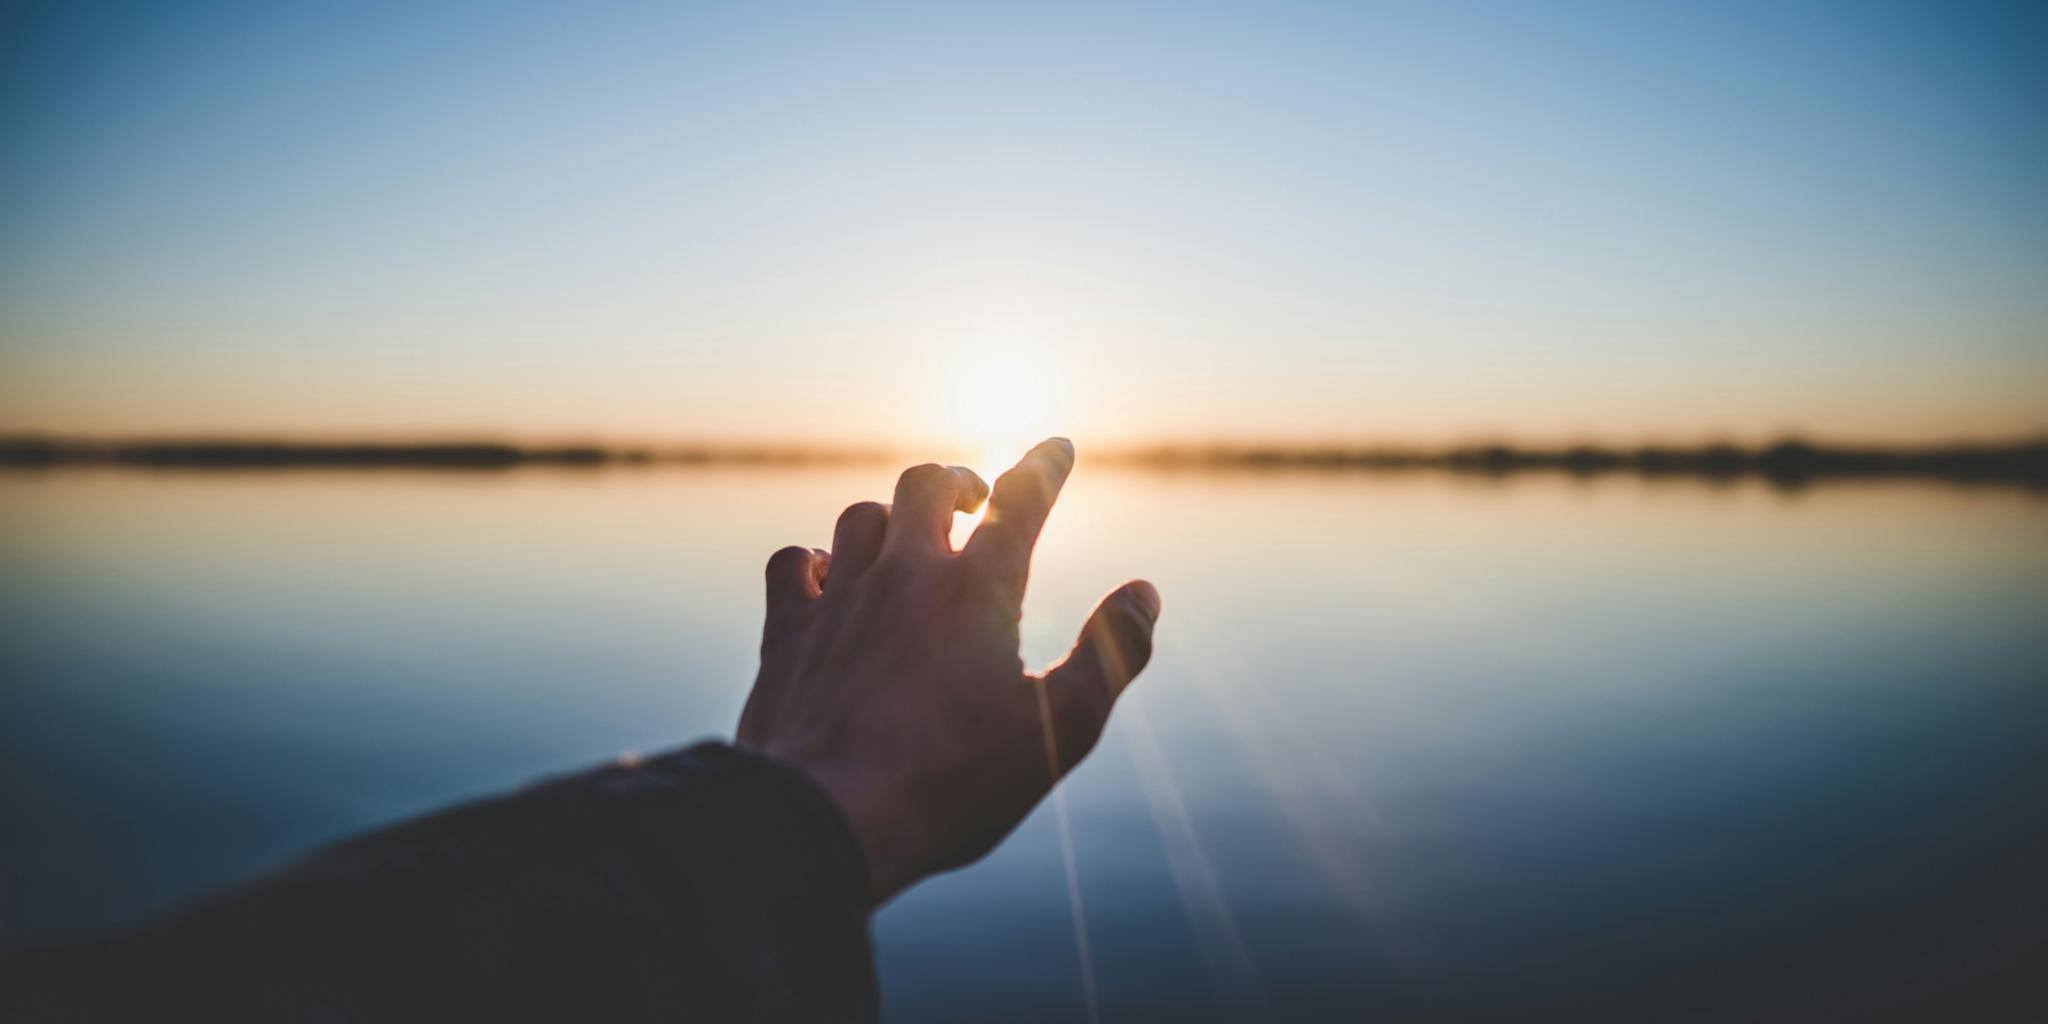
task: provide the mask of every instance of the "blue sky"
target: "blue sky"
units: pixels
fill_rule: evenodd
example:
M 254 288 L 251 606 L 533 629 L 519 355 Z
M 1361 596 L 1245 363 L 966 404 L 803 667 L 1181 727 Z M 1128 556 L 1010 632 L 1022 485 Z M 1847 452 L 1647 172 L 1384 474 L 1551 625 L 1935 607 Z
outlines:
M 892 440 L 1051 429 L 1091 438 L 1759 437 L 1785 430 L 1886 439 L 2008 434 L 2048 429 L 2048 22 L 2042 5 L 1743 4 L 554 5 L 29 5 L 0 22 L 0 427 L 96 431 L 487 432 Z

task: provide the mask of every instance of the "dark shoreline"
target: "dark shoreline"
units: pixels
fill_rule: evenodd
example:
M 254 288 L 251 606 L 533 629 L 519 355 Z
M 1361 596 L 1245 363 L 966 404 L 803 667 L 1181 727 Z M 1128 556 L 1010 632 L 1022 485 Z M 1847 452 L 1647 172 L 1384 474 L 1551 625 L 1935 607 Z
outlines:
M 1755 477 L 1786 488 L 1830 480 L 1912 479 L 1963 484 L 1999 484 L 2048 491 L 2048 438 L 2008 443 L 1925 446 L 1834 445 L 1788 440 L 1765 446 L 1524 447 L 1498 444 L 1442 448 L 1309 446 L 1161 446 L 1121 449 L 1090 456 L 1097 463 L 1166 471 L 1245 471 L 1394 472 L 1431 470 L 1494 477 L 1525 473 L 1562 473 L 1577 477 L 1619 475 L 1726 480 Z M 496 471 L 535 467 L 590 470 L 629 467 L 860 465 L 893 462 L 902 456 L 882 449 L 726 445 L 620 446 L 594 444 L 528 445 L 489 441 L 403 442 L 327 442 L 208 439 L 94 440 L 37 436 L 0 437 L 0 469 L 31 470 L 95 466 L 173 471 L 385 470 Z
M 0 438 L 0 469 L 49 469 L 92 466 L 176 470 L 407 469 L 434 471 L 495 471 L 531 467 L 585 469 L 638 466 L 761 465 L 833 465 L 884 462 L 894 457 L 889 451 L 762 446 L 695 446 L 527 445 L 490 441 L 404 442 L 319 442 L 204 439 L 107 441 L 16 436 Z
M 1166 470 L 1287 470 L 1389 472 L 1432 470 L 1495 477 L 1526 473 L 1558 473 L 1585 478 L 1614 475 L 1722 481 L 1756 477 L 1783 488 L 1836 480 L 1918 480 L 1957 484 L 1997 484 L 2048 491 L 2048 439 L 2004 443 L 1913 446 L 1829 445 L 1790 439 L 1755 448 L 1733 445 L 1607 447 L 1601 446 L 1529 447 L 1495 444 L 1431 449 L 1391 447 L 1158 447 L 1113 454 L 1110 461 Z

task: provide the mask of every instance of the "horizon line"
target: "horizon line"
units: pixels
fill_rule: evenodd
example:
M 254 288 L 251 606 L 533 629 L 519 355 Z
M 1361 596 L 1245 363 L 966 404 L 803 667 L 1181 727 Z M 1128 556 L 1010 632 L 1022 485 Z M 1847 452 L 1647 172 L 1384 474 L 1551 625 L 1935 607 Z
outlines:
M 1089 452 L 1091 462 L 1157 471 L 1449 472 L 1493 476 L 1542 471 L 1584 477 L 1622 474 L 1726 480 L 1753 476 L 1787 488 L 1825 480 L 1907 478 L 1955 483 L 2008 484 L 2048 492 L 2048 433 L 1999 442 L 1856 443 L 1808 441 L 1793 434 L 1760 446 L 1717 441 L 1697 444 L 1521 444 L 1505 441 L 1434 445 L 1386 442 L 1300 444 L 1198 441 L 1113 445 Z M 91 466 L 172 471 L 352 470 L 499 471 L 531 467 L 591 470 L 632 467 L 873 465 L 906 458 L 903 447 L 760 442 L 564 443 L 540 444 L 482 439 L 394 441 L 279 439 L 198 435 L 116 438 L 21 433 L 0 435 L 0 469 L 27 471 Z

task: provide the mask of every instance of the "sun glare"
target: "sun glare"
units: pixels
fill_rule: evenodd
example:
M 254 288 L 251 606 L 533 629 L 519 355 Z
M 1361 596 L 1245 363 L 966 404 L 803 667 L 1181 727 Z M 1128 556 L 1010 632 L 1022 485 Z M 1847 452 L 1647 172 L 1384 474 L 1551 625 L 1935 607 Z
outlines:
M 1056 397 L 1040 364 L 1031 357 L 1032 347 L 1022 339 L 1005 338 L 997 342 L 966 347 L 958 353 L 941 380 L 935 427 L 946 445 L 965 454 L 969 466 L 991 483 L 1038 441 L 1058 431 Z M 957 548 L 983 518 L 983 511 L 956 517 L 952 538 Z
M 1030 357 L 1030 346 L 1016 340 L 1008 343 L 976 346 L 961 352 L 940 383 L 937 427 L 946 445 L 968 453 L 977 460 L 971 467 L 992 479 L 1032 445 L 1056 431 L 1054 394 L 1042 367 Z

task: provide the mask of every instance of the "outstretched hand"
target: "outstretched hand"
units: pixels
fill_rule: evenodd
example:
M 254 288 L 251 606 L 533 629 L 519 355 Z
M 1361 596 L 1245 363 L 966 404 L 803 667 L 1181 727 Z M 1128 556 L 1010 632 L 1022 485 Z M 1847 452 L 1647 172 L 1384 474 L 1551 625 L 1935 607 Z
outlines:
M 877 906 L 925 875 L 967 864 L 990 851 L 1095 744 L 1117 696 L 1147 662 L 1161 599 L 1150 583 L 1134 580 L 1111 593 L 1093 611 L 1071 653 L 1042 676 L 1026 673 L 1018 653 L 1021 609 L 1033 547 L 1074 461 L 1071 443 L 1057 437 L 1039 444 L 990 488 L 969 469 L 927 464 L 903 472 L 892 504 L 856 503 L 839 516 L 830 553 L 802 547 L 781 548 L 769 560 L 760 671 L 739 724 L 737 741 L 799 767 L 836 800 L 864 850 Z M 990 512 L 960 552 L 948 543 L 953 513 L 975 511 L 986 498 Z

